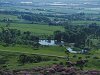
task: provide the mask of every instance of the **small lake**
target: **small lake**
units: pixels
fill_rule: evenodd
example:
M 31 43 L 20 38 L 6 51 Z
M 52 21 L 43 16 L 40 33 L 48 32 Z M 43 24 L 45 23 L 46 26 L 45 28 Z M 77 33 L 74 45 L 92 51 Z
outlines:
M 58 43 L 54 40 L 39 40 L 39 44 L 49 46 L 50 46 L 63 45 L 64 43 L 62 40 L 61 43 Z M 74 54 L 79 53 L 84 53 L 84 51 L 87 52 L 87 48 L 86 50 L 83 50 L 83 49 L 79 51 L 75 51 L 70 47 L 66 48 L 66 50 L 67 50 L 71 53 L 76 53 Z
M 39 44 L 44 45 L 48 45 L 52 46 L 57 45 L 56 41 L 54 40 L 39 40 Z M 58 44 L 63 44 L 64 42 L 62 40 L 61 43 Z

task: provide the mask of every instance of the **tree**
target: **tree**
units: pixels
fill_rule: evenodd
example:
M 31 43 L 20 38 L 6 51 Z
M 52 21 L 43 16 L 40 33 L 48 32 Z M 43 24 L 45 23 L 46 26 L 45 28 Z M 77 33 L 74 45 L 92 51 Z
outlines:
M 23 54 L 19 56 L 19 62 L 24 65 L 27 61 L 28 63 L 27 59 L 27 55 Z
M 61 43 L 62 37 L 62 32 L 60 31 L 55 31 L 54 34 L 54 40 L 56 40 L 57 44 L 60 43 Z
M 70 53 L 67 49 L 65 52 L 67 56 L 67 61 L 69 61 L 69 57 Z

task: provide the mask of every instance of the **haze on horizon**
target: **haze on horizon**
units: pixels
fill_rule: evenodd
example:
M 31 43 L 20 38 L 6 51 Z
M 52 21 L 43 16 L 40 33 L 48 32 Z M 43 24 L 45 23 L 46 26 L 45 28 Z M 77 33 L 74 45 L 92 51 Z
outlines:
M 88 2 L 92 3 L 90 2 L 94 3 L 92 2 L 96 3 L 100 2 L 100 0 L 0 0 L 0 2 L 5 2 L 3 1 L 7 2 L 11 1 L 12 2 L 19 2 L 23 1 L 27 2 L 25 1 L 30 2 L 43 2 L 41 3 L 46 2 L 65 2 L 68 3 L 66 2 L 70 3 L 69 2 L 73 3 L 77 3 L 78 1 L 78 3 L 83 2 Z

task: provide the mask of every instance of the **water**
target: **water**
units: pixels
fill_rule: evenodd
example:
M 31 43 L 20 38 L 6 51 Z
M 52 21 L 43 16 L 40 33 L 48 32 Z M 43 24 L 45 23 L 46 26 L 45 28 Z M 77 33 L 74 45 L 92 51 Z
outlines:
M 42 45 L 56 45 L 54 40 L 49 40 L 51 41 L 45 40 L 39 40 L 39 43 Z
M 73 49 L 69 47 L 70 48 L 66 48 L 66 50 L 67 50 L 71 53 L 79 53 L 77 51 L 73 51 Z
M 52 46 L 57 45 L 55 40 L 39 40 L 39 44 L 44 45 L 48 45 Z M 63 44 L 64 42 L 62 40 L 61 43 L 58 44 Z
M 43 45 L 52 46 L 56 46 L 58 44 L 63 45 L 64 43 L 62 40 L 61 43 L 56 43 L 56 41 L 54 40 L 48 40 L 50 41 L 46 40 L 39 40 L 39 44 Z M 79 51 L 75 51 L 70 47 L 66 48 L 66 50 L 67 50 L 71 53 L 83 53 L 83 50 Z M 86 50 L 85 49 L 85 51 L 86 51 Z

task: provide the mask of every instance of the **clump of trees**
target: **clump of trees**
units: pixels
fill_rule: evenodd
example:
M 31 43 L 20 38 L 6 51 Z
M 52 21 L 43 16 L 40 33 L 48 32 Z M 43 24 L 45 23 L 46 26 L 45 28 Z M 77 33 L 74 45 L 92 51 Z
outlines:
M 19 63 L 23 64 L 24 65 L 26 63 L 38 63 L 44 61 L 49 61 L 54 59 L 47 56 L 35 55 L 30 55 L 22 54 L 20 55 L 19 55 L 18 59 Z
M 8 11 L 4 10 L 5 11 L 0 11 L 0 14 L 12 15 L 17 16 L 18 19 L 23 19 L 29 22 L 25 22 L 27 23 L 45 23 L 50 25 L 54 25 L 59 26 L 57 25 L 63 26 L 67 20 L 76 21 L 82 20 L 83 21 L 88 21 L 86 20 L 91 21 L 100 21 L 100 17 L 99 16 L 93 17 L 95 16 L 90 17 L 88 14 L 82 13 L 69 14 L 63 13 L 63 16 L 62 14 L 60 15 L 50 14 L 38 13 L 40 14 L 36 13 L 26 12 L 14 11 L 10 11 L 6 10 Z M 1 19 L 1 22 L 5 22 L 6 20 L 7 19 L 3 19 L 2 21 Z M 13 20 L 12 20 L 8 20 L 11 22 L 17 22 Z M 98 13 L 97 15 L 99 15 Z M 24 21 L 23 23 L 25 23 Z
M 94 23 L 87 25 L 75 26 L 77 25 L 71 25 L 71 23 L 67 23 L 64 25 L 65 31 L 66 32 L 56 31 L 54 33 L 55 40 L 62 42 L 60 41 L 62 40 L 67 43 L 75 43 L 75 47 L 84 48 L 82 47 L 87 47 L 91 48 L 93 45 L 93 41 L 91 40 L 95 39 L 100 40 L 100 26 L 95 23 Z
M 30 15 L 28 14 L 24 14 L 20 16 L 20 18 L 30 21 L 34 22 L 32 23 L 36 22 L 40 22 L 49 23 L 50 21 L 50 19 L 40 14 L 34 14 Z
M 21 30 L 6 28 L 8 29 L 1 28 L 0 37 L 0 43 L 4 46 L 13 46 L 17 44 L 28 45 L 33 46 L 31 47 L 38 48 L 39 46 L 39 42 L 38 44 L 39 40 L 39 37 L 34 35 L 30 32 L 29 31 L 23 32 L 19 31 Z

